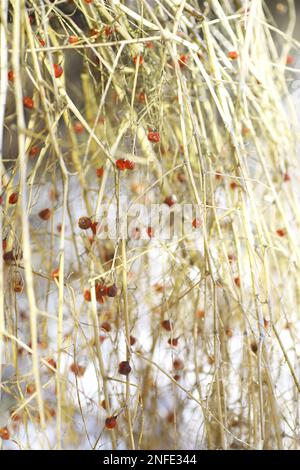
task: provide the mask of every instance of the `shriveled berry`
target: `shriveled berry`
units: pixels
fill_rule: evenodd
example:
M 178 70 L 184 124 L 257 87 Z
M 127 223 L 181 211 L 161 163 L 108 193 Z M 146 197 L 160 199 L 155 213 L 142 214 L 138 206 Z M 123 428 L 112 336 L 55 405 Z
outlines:
M 240 279 L 241 278 L 238 277 L 234 278 L 234 281 L 237 287 L 240 287 L 241 285 Z
M 51 210 L 48 208 L 46 208 L 39 212 L 39 216 L 42 220 L 47 221 L 51 216 Z
M 117 417 L 113 416 L 111 417 L 106 418 L 105 423 L 105 425 L 106 429 L 111 430 L 115 428 L 117 424 Z
M 131 367 L 128 361 L 123 361 L 119 363 L 118 370 L 119 374 L 127 376 L 131 371 Z
M 256 354 L 258 350 L 258 347 L 256 342 L 254 341 L 253 341 L 250 346 L 252 351 L 252 352 Z
M 135 337 L 130 335 L 130 345 L 133 346 L 136 342 L 137 341 Z
M 80 217 L 78 221 L 78 225 L 80 229 L 85 230 L 89 229 L 91 227 L 92 223 L 91 219 L 88 217 Z
M 30 395 L 32 395 L 36 390 L 35 384 L 31 383 L 27 385 L 26 389 L 26 393 Z
M 161 326 L 167 331 L 171 331 L 172 327 L 172 325 L 170 321 L 168 320 L 164 320 L 161 322 Z
M 175 347 L 178 345 L 178 339 L 180 338 L 169 338 L 168 340 L 168 344 Z
M 74 362 L 74 363 L 71 364 L 70 369 L 73 374 L 79 377 L 80 377 L 84 375 L 86 369 L 85 367 L 78 364 Z
M 107 290 L 107 293 L 108 297 L 116 297 L 116 296 L 118 292 L 117 286 L 114 284 L 110 286 L 109 286 Z
M 59 267 L 57 268 L 56 269 L 52 271 L 51 276 L 53 280 L 57 279 L 58 281 L 59 277 L 59 269 L 60 271 Z
M 56 369 L 57 365 L 55 360 L 53 358 L 49 358 L 48 357 L 47 362 L 52 368 Z
M 175 360 L 174 358 L 173 364 L 173 368 L 176 370 L 182 370 L 184 368 L 184 364 L 182 360 L 178 358 L 176 358 Z

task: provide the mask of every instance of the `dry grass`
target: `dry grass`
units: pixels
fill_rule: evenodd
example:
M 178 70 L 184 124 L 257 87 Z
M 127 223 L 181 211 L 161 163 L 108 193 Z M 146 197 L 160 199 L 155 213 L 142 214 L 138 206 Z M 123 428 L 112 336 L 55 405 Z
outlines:
M 97 0 L 11 2 L 1 0 L 1 97 L 0 108 L 1 198 L 0 227 L 2 242 L 0 257 L 0 364 L 13 364 L 16 370 L 12 387 L 3 382 L 1 392 L 15 395 L 15 403 L 7 408 L 11 414 L 1 431 L 7 426 L 11 439 L 2 441 L 3 448 L 206 448 L 299 449 L 299 261 L 299 163 L 296 155 L 298 124 L 288 85 L 297 77 L 297 71 L 286 57 L 300 45 L 291 37 L 296 20 L 293 1 L 287 2 L 288 30 L 282 33 L 260 0 L 250 2 L 210 0 L 204 8 L 195 0 L 137 1 Z M 177 196 L 173 212 L 188 204 L 201 208 L 201 226 L 168 241 L 156 236 L 122 238 L 120 217 L 113 217 L 116 239 L 101 240 L 104 228 L 103 207 L 115 205 L 121 217 L 127 211 L 123 199 L 126 194 L 129 204 L 161 204 Z M 80 229 L 77 222 L 82 215 L 98 223 L 97 231 Z M 115 297 L 99 296 L 99 284 L 119 288 Z M 121 158 L 136 163 L 133 170 L 119 171 L 114 163 Z M 149 223 L 146 217 L 132 223 L 141 230 L 134 235 L 146 234 Z M 128 360 L 132 369 L 127 377 L 118 373 L 118 363 Z M 105 429 L 105 418 L 116 415 L 118 425 L 112 430 Z M 154 143 L 148 139 L 149 131 L 159 132 L 160 142 Z M 23 104 L 25 95 L 33 100 L 30 109 Z M 17 203 L 11 204 L 11 193 L 18 193 Z

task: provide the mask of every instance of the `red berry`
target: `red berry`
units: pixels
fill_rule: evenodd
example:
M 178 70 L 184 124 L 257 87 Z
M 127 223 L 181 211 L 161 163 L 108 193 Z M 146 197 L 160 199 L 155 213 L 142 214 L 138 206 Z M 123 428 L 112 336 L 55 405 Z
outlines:
M 238 53 L 235 51 L 232 51 L 228 52 L 228 57 L 233 60 L 237 59 L 238 57 Z
M 13 71 L 11 69 L 8 73 L 8 80 L 12 82 L 14 81 L 15 75 Z
M 95 288 L 96 292 L 96 297 L 99 296 L 104 297 L 102 296 L 107 296 L 108 294 L 108 287 L 103 284 L 97 284 Z
M 179 59 L 178 62 L 180 67 L 182 68 L 186 66 L 188 61 L 188 56 L 184 54 L 182 54 Z
M 140 92 L 138 96 L 138 101 L 141 103 L 145 103 L 146 101 L 146 94 L 144 92 Z
M 139 55 L 135 55 L 137 56 L 134 56 L 133 60 L 134 64 L 135 64 L 139 63 L 141 65 L 143 62 L 143 56 Z
M 182 360 L 178 358 L 176 358 L 175 360 L 174 358 L 173 364 L 173 368 L 176 370 L 182 370 L 184 368 L 184 364 Z
M 74 125 L 74 131 L 78 134 L 79 134 L 83 133 L 85 129 L 84 128 L 84 127 L 81 122 L 77 121 Z
M 53 272 L 52 270 L 51 276 L 53 280 L 57 279 L 58 281 L 59 277 L 59 268 L 56 268 Z
M 63 72 L 63 67 L 62 69 L 61 65 L 55 63 L 54 66 L 54 70 L 55 78 L 60 78 L 62 76 Z
M 233 190 L 239 187 L 237 183 L 233 181 L 233 182 L 230 183 L 230 188 Z
M 41 38 L 38 38 L 39 44 L 40 42 L 41 47 L 44 47 L 46 44 L 45 40 Z
M 159 132 L 153 131 L 148 133 L 148 140 L 151 142 L 156 143 L 160 142 L 160 136 Z
M 96 174 L 98 178 L 101 178 L 103 176 L 104 172 L 104 171 L 103 167 L 100 167 L 96 169 Z
M 176 202 L 176 198 L 173 196 L 167 196 L 164 201 L 164 203 L 168 205 L 170 207 L 172 207 Z
M 116 162 L 116 167 L 119 169 L 117 170 L 124 171 L 126 168 L 126 160 L 122 159 L 118 159 Z
M 90 290 L 85 290 L 84 293 L 84 299 L 89 302 L 91 301 L 91 294 Z
M 194 220 L 193 218 L 192 225 L 194 229 L 196 229 L 200 228 L 200 227 L 202 224 L 200 219 L 196 218 Z
M 290 175 L 287 173 L 285 173 L 284 176 L 284 180 L 285 182 L 289 182 L 291 179 Z
M 164 320 L 161 322 L 161 326 L 167 331 L 171 331 L 172 327 L 171 322 L 168 320 Z
M 129 170 L 133 170 L 135 168 L 135 164 L 134 162 L 129 160 L 125 160 L 124 162 L 125 168 Z
M 38 146 L 32 146 L 29 151 L 29 155 L 30 157 L 34 157 L 38 156 L 40 151 L 40 147 Z
M 8 201 L 10 205 L 11 204 L 16 204 L 18 200 L 18 193 L 12 193 L 9 197 Z
M 106 26 L 104 29 L 104 33 L 106 37 L 108 37 L 112 35 L 114 31 L 113 27 L 109 26 Z
M 153 228 L 149 226 L 147 229 L 147 233 L 149 237 L 149 238 L 153 238 L 154 234 L 154 232 Z
M 115 428 L 117 424 L 117 418 L 114 416 L 106 418 L 105 423 L 105 425 L 106 429 L 111 430 Z
M 26 389 L 26 393 L 30 395 L 32 395 L 36 390 L 35 384 L 31 383 L 27 385 Z
M 83 230 L 87 230 L 87 229 L 91 228 L 92 224 L 92 222 L 90 218 L 88 217 L 81 217 L 78 222 L 78 224 L 79 228 Z
M 51 210 L 48 208 L 45 209 L 39 212 L 39 217 L 43 220 L 48 221 L 51 216 Z
M 290 55 L 288 55 L 286 61 L 286 65 L 292 65 L 294 62 L 294 56 Z
M 34 103 L 33 99 L 28 96 L 25 96 L 23 99 L 23 103 L 26 108 L 29 109 L 33 109 L 34 107 Z
M 178 345 L 178 339 L 180 338 L 171 338 L 168 340 L 168 344 L 175 347 Z
M 119 374 L 127 376 L 131 371 L 131 367 L 128 361 L 123 361 L 119 363 L 118 370 Z
M 0 428 L 0 438 L 3 440 L 9 440 L 10 438 L 10 434 L 7 427 L 2 427 L 4 428 Z
M 286 233 L 285 229 L 277 229 L 276 232 L 279 237 L 283 237 L 287 234 Z
M 98 222 L 93 222 L 91 225 L 91 229 L 94 235 L 96 235 L 97 232 Z
M 56 369 L 57 365 L 56 362 L 53 358 L 49 358 L 48 360 L 47 358 L 47 362 L 52 368 Z

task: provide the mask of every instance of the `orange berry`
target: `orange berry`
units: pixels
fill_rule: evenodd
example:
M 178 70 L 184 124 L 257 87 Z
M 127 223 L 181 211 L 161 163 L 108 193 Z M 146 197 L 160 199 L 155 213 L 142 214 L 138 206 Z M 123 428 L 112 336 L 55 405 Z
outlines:
M 3 440 L 9 440 L 10 438 L 10 434 L 7 427 L 2 427 L 4 428 L 0 428 L 0 438 Z
M 79 38 L 77 36 L 71 35 L 68 40 L 69 44 L 74 44 L 78 42 L 79 40 Z
M 233 60 L 236 60 L 238 57 L 238 53 L 235 51 L 229 51 L 228 53 L 228 57 Z
M 134 56 L 133 60 L 134 64 L 135 64 L 139 63 L 141 65 L 143 62 L 143 56 L 139 55 L 135 55 L 137 56 Z

